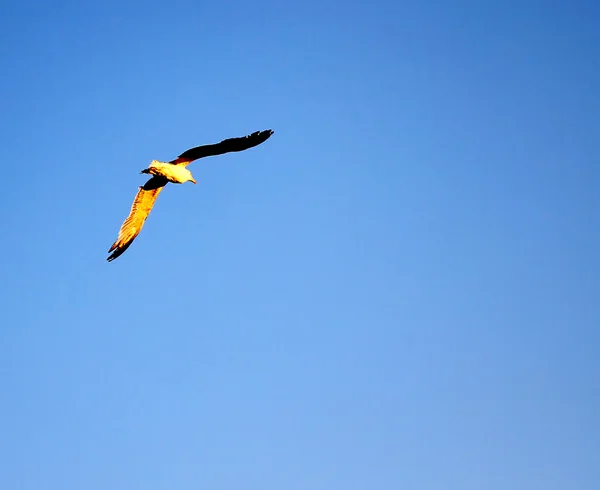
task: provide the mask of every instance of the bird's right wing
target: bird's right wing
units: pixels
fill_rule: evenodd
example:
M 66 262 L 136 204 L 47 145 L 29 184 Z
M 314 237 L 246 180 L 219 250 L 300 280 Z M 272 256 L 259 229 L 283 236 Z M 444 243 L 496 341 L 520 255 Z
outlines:
M 188 150 L 183 153 L 176 159 L 168 163 L 178 165 L 187 165 L 193 161 L 204 157 L 220 155 L 226 153 L 243 151 L 258 145 L 266 141 L 275 131 L 269 130 L 258 131 L 246 136 L 226 139 L 216 144 L 206 145 L 199 146 Z
M 122 225 L 117 239 L 108 251 L 111 255 L 107 259 L 109 262 L 115 259 L 125 252 L 140 232 L 160 192 L 168 182 L 164 177 L 154 176 L 145 183 L 145 185 L 140 187 L 131 208 L 129 215 Z

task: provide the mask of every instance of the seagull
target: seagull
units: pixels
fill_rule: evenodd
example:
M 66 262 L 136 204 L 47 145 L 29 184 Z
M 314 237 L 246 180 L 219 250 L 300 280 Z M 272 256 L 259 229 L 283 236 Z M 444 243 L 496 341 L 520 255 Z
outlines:
M 109 255 L 107 261 L 111 262 L 125 252 L 140 232 L 160 192 L 169 182 L 181 184 L 189 181 L 196 185 L 196 181 L 186 167 L 193 161 L 201 158 L 233 152 L 243 151 L 261 144 L 267 140 L 275 131 L 270 130 L 257 131 L 247 136 L 225 139 L 219 143 L 195 147 L 184 152 L 177 158 L 169 162 L 152 161 L 148 167 L 140 173 L 153 175 L 144 185 L 140 186 L 130 211 L 129 215 L 122 225 L 117 239 L 108 251 Z

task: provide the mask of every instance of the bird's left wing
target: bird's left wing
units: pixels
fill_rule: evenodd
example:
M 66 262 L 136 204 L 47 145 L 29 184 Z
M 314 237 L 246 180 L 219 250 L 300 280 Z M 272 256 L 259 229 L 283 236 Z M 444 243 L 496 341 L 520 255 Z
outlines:
M 154 176 L 145 183 L 145 185 L 140 187 L 131 208 L 129 215 L 122 225 L 117 239 L 108 251 L 111 255 L 107 259 L 109 262 L 115 259 L 125 252 L 140 232 L 159 194 L 168 182 L 164 177 Z
M 266 141 L 275 131 L 269 130 L 258 131 L 246 136 L 226 139 L 220 142 L 215 144 L 199 146 L 188 150 L 183 153 L 176 159 L 168 163 L 178 165 L 187 165 L 193 161 L 204 157 L 220 155 L 226 153 L 243 151 L 258 145 Z

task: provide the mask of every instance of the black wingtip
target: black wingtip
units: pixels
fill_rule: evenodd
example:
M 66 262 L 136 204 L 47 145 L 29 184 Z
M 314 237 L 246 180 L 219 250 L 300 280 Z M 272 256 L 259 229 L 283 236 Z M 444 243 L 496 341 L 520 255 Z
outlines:
M 268 130 L 263 130 L 257 131 L 249 135 L 248 138 L 254 139 L 256 140 L 254 146 L 256 146 L 264 142 L 268 139 L 274 134 L 274 130 L 270 129 L 266 129 Z
M 122 248 L 117 248 L 115 249 L 114 250 L 109 257 L 106 258 L 107 262 L 111 262 L 120 256 L 125 250 Z

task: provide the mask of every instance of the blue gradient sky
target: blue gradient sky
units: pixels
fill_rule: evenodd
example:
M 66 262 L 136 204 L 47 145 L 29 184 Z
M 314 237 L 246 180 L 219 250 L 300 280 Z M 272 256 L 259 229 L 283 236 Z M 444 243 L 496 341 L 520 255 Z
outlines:
M 541 489 L 597 490 L 600 483 L 600 192 L 600 5 L 594 1 L 308 2 L 95 2 L 2 2 L 0 12 L 3 191 L 0 195 L 1 238 L 0 421 L 0 488 L 10 490 L 163 490 Z M 189 147 L 268 128 L 276 130 L 269 142 L 246 152 L 197 161 L 191 167 L 199 185 L 170 186 L 161 195 L 141 235 L 125 254 L 110 265 L 104 261 L 143 177 L 137 173 L 153 159 L 170 160 Z

